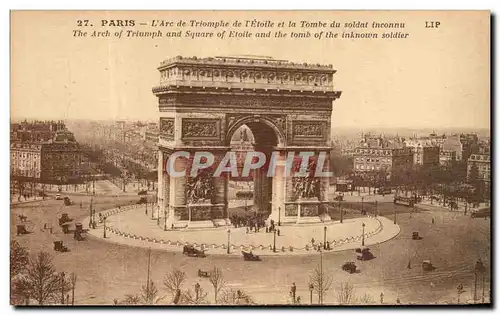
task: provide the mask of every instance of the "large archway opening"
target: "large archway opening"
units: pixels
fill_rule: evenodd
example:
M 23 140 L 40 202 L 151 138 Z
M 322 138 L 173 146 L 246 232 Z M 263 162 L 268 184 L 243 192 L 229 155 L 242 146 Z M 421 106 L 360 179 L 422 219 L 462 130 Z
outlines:
M 228 210 L 231 221 L 236 225 L 242 221 L 247 224 L 249 220 L 256 225 L 263 225 L 271 212 L 273 197 L 273 178 L 268 176 L 268 167 L 270 158 L 273 151 L 280 143 L 280 136 L 269 122 L 259 121 L 255 121 L 246 119 L 242 121 L 228 132 L 228 144 L 231 151 L 235 153 L 237 161 L 238 173 L 238 177 L 228 176 L 228 198 L 230 203 L 237 206 Z M 246 158 L 252 151 L 263 152 L 266 157 L 266 163 L 261 167 L 257 169 L 252 169 L 245 177 L 244 170 Z

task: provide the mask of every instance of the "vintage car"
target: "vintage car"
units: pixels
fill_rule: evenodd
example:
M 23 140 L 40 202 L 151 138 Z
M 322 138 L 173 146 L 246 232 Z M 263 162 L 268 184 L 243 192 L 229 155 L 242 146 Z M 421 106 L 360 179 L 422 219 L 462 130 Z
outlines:
M 146 190 L 142 190 L 138 192 L 138 195 L 147 195 L 147 191 Z
M 423 261 L 422 262 L 422 269 L 425 271 L 432 271 L 436 269 L 436 267 L 434 267 L 430 260 L 425 260 Z
M 370 260 L 375 258 L 368 247 L 360 247 L 362 248 L 358 248 L 355 250 L 357 254 L 357 259 L 363 261 Z
M 70 218 L 69 219 L 68 213 L 63 213 L 59 219 L 59 224 L 61 227 L 64 223 L 71 222 L 74 220 Z
M 183 254 L 188 256 L 191 257 L 198 257 L 202 258 L 206 257 L 206 254 L 204 252 L 204 251 L 196 249 L 193 245 L 185 245 L 183 248 Z
M 25 224 L 21 224 L 17 225 L 17 236 L 25 234 L 26 234 L 30 233 L 26 230 Z
M 414 240 L 418 240 L 423 239 L 419 236 L 419 232 L 413 232 L 412 235 L 412 239 Z
M 81 223 L 76 223 L 75 225 L 74 238 L 75 240 L 80 241 L 86 240 L 84 235 L 86 231 L 83 228 L 83 227 Z
M 202 277 L 209 278 L 211 276 L 211 272 L 207 271 L 203 271 L 200 269 L 198 269 L 198 277 Z
M 64 197 L 64 200 L 63 198 L 65 206 L 68 206 L 73 204 L 73 203 L 69 197 Z
M 350 273 L 351 274 L 356 272 L 357 268 L 354 262 L 346 262 L 341 266 L 342 270 Z
M 242 254 L 245 261 L 261 261 L 261 258 L 257 255 L 253 254 L 251 251 L 249 252 L 242 251 Z
M 56 200 L 62 200 L 63 198 L 61 194 L 56 194 L 55 197 Z
M 54 249 L 55 251 L 64 252 L 69 252 L 69 249 L 63 245 L 63 241 L 54 241 Z
M 147 197 L 141 197 L 139 201 L 137 201 L 137 204 L 143 204 L 147 203 Z

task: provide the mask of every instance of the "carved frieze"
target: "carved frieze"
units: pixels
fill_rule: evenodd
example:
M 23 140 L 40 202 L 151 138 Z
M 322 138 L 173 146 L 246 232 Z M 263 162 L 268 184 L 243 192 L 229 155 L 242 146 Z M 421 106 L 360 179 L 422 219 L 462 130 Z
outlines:
M 226 107 L 232 108 L 236 107 L 249 109 L 254 108 L 280 108 L 284 107 L 289 108 L 301 108 L 311 110 L 317 109 L 326 110 L 331 110 L 331 99 L 324 98 L 317 98 L 304 96 L 300 97 L 290 96 L 276 97 L 268 96 L 264 97 L 260 96 L 244 96 L 224 95 L 194 94 L 185 95 L 183 94 L 162 96 L 159 101 L 159 107 L 178 106 L 193 106 L 205 108 L 209 106 Z
M 160 135 L 168 139 L 173 139 L 174 137 L 174 125 L 175 121 L 174 118 L 166 118 L 162 117 L 161 119 L 160 117 Z
M 319 205 L 311 204 L 303 204 L 305 205 L 301 205 L 301 216 L 304 217 L 310 217 L 317 216 L 319 215 L 318 206 Z
M 326 126 L 326 122 L 322 121 L 293 121 L 293 125 L 292 129 L 294 138 L 299 137 L 303 137 L 320 138 L 324 137 L 325 133 Z
M 216 140 L 220 139 L 220 119 L 202 119 L 182 118 L 182 139 L 201 140 Z
M 298 208 L 296 204 L 287 204 L 285 207 L 285 216 L 297 216 L 298 212 Z
M 212 214 L 212 207 L 210 206 L 198 206 L 196 207 L 190 207 L 189 209 L 191 212 L 191 221 L 200 221 L 209 220 L 213 219 Z

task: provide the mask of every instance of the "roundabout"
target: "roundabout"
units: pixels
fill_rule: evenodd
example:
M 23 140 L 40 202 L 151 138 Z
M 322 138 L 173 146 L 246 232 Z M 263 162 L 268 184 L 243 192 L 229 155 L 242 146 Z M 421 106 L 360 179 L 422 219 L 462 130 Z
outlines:
M 400 230 L 399 226 L 392 221 L 384 217 L 366 217 L 336 221 L 325 223 L 299 224 L 276 226 L 277 233 L 267 233 L 263 227 L 258 232 L 248 231 L 245 227 L 233 228 L 221 227 L 217 228 L 165 230 L 163 223 L 163 218 L 152 218 L 147 213 L 144 205 L 131 205 L 102 211 L 101 215 L 107 218 L 105 223 L 100 219 L 95 229 L 90 229 L 89 234 L 102 240 L 118 244 L 175 252 L 182 252 L 185 245 L 191 245 L 198 249 L 203 250 L 209 255 L 241 255 L 241 251 L 251 251 L 261 256 L 280 255 L 310 255 L 319 254 L 320 246 L 323 250 L 327 244 L 332 252 L 345 250 L 382 243 L 393 238 L 399 234 Z M 83 220 L 83 226 L 89 226 L 89 217 Z

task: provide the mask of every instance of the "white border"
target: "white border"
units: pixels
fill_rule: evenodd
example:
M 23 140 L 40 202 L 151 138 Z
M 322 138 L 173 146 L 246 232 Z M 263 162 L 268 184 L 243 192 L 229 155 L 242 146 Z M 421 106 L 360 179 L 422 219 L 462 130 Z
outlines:
M 387 9 L 398 10 L 442 10 L 491 10 L 499 14 L 500 1 L 486 0 L 462 1 L 450 1 L 422 0 L 409 3 L 405 1 L 341 1 L 322 1 L 312 0 L 273 2 L 266 0 L 238 1 L 156 1 L 122 1 L 110 3 L 101 0 L 73 1 L 62 1 L 46 0 L 42 2 L 32 1 L 2 1 L 0 5 L 1 37 L 3 45 L 1 50 L 2 58 L 2 93 L 3 103 L 0 116 L 4 122 L 5 130 L 0 136 L 2 146 L 7 149 L 2 151 L 0 164 L 2 173 L 0 185 L 0 191 L 5 205 L 2 214 L 2 226 L 0 230 L 2 234 L 2 253 L 4 253 L 0 269 L 3 279 L 0 292 L 1 304 L 1 314 L 10 314 L 15 311 L 9 304 L 9 277 L 7 271 L 9 263 L 7 253 L 9 249 L 9 186 L 8 182 L 9 172 L 9 137 L 8 135 L 10 98 L 9 100 L 10 65 L 9 54 L 10 50 L 9 23 L 9 9 L 31 10 L 40 9 L 47 10 L 51 9 L 116 10 L 152 10 L 197 9 L 212 10 L 216 9 L 249 10 L 262 10 L 279 9 L 292 10 L 296 9 L 363 10 L 382 10 Z M 79 313 L 92 314 L 105 314 L 113 309 L 97 310 L 93 309 L 79 309 Z M 128 312 L 138 314 L 146 311 L 177 312 L 171 309 L 141 309 L 139 310 L 125 310 Z M 416 311 L 424 311 L 428 314 L 461 311 L 458 309 L 422 310 L 417 308 Z M 266 310 L 260 309 L 255 311 L 270 313 L 275 309 Z M 346 312 L 345 310 L 331 309 L 337 314 Z M 498 33 L 495 33 L 494 43 L 498 41 Z M 498 80 L 492 89 L 498 90 Z M 394 311 L 400 313 L 405 309 Z M 496 73 L 496 69 L 492 69 L 492 73 Z M 498 248 L 498 238 L 495 243 Z M 40 312 L 43 310 L 28 310 Z M 218 312 L 218 308 L 211 311 Z M 293 310 L 284 310 L 288 313 Z M 498 156 L 495 149 L 494 155 Z

